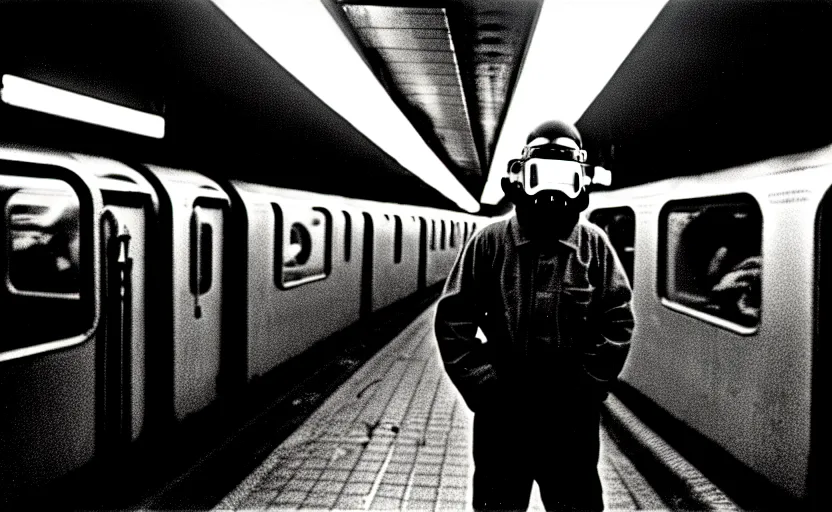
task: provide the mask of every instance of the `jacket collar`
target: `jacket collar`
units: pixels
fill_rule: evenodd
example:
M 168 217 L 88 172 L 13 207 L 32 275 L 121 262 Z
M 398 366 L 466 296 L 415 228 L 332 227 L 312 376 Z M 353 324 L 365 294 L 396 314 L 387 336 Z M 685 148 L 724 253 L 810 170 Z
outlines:
M 531 241 L 526 230 L 524 230 L 518 221 L 516 214 L 509 219 L 509 229 L 512 241 L 515 246 L 525 245 Z M 561 244 L 577 252 L 578 248 L 581 228 L 581 219 L 579 219 L 566 239 L 558 240 Z

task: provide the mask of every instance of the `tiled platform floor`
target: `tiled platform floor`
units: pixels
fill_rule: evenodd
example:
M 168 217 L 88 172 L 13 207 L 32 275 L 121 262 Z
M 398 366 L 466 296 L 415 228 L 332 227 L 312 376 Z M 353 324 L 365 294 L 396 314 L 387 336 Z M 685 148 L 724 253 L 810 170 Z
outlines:
M 334 394 L 256 470 L 216 507 L 220 510 L 238 509 L 437 510 L 470 510 L 473 466 L 470 453 L 472 416 L 441 368 L 432 328 L 434 310 L 431 306 L 394 340 L 377 354 Z M 656 493 L 602 430 L 601 472 L 607 510 L 666 509 Z M 535 487 L 530 510 L 543 510 Z

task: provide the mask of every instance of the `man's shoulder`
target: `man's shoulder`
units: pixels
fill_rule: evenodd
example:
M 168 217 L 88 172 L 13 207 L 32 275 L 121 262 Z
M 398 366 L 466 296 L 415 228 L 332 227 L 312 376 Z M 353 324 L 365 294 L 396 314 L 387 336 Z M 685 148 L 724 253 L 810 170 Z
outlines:
M 509 234 L 510 218 L 491 222 L 484 226 L 481 230 L 476 233 L 475 237 L 481 240 L 495 241 L 498 242 L 504 240 Z
M 599 241 L 608 241 L 608 236 L 604 230 L 596 224 L 590 221 L 585 216 L 579 216 L 578 229 L 580 229 L 586 240 L 595 242 Z

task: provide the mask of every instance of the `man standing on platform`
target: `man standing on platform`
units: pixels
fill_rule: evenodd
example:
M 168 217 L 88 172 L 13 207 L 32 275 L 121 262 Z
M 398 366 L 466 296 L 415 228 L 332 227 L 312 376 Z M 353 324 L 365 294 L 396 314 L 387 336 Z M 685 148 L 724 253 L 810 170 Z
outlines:
M 521 159 L 510 162 L 509 177 L 502 180 L 503 190 L 515 206 L 515 217 L 485 227 L 460 251 L 437 307 L 434 330 L 447 373 L 474 414 L 474 508 L 478 510 L 518 510 L 528 508 L 533 481 L 537 481 L 546 510 L 603 510 L 602 491 L 598 470 L 601 403 L 624 365 L 634 324 L 631 308 L 631 286 L 619 260 L 605 233 L 579 216 L 588 204 L 589 175 L 580 134 L 572 124 L 549 120 L 530 133 Z M 486 337 L 485 342 L 476 337 L 478 326 Z

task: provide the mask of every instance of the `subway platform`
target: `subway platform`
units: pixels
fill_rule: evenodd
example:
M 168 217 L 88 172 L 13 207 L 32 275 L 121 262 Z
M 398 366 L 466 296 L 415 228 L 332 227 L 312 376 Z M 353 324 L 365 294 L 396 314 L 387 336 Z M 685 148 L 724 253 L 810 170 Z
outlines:
M 471 510 L 473 464 L 471 455 L 472 415 L 443 371 L 433 335 L 432 323 L 435 307 L 430 307 L 373 357 L 319 407 L 301 426 L 271 453 L 264 462 L 219 503 L 214 510 L 287 509 L 350 510 Z M 646 428 L 613 396 L 605 404 L 599 465 L 604 491 L 604 503 L 607 510 L 658 510 L 679 509 L 737 510 L 737 506 Z M 672 492 L 655 488 L 615 442 L 611 433 L 617 438 L 649 445 L 639 450 L 654 458 L 652 466 L 661 466 L 678 484 Z M 543 510 L 535 484 L 530 510 Z M 667 475 L 654 481 L 668 482 Z

